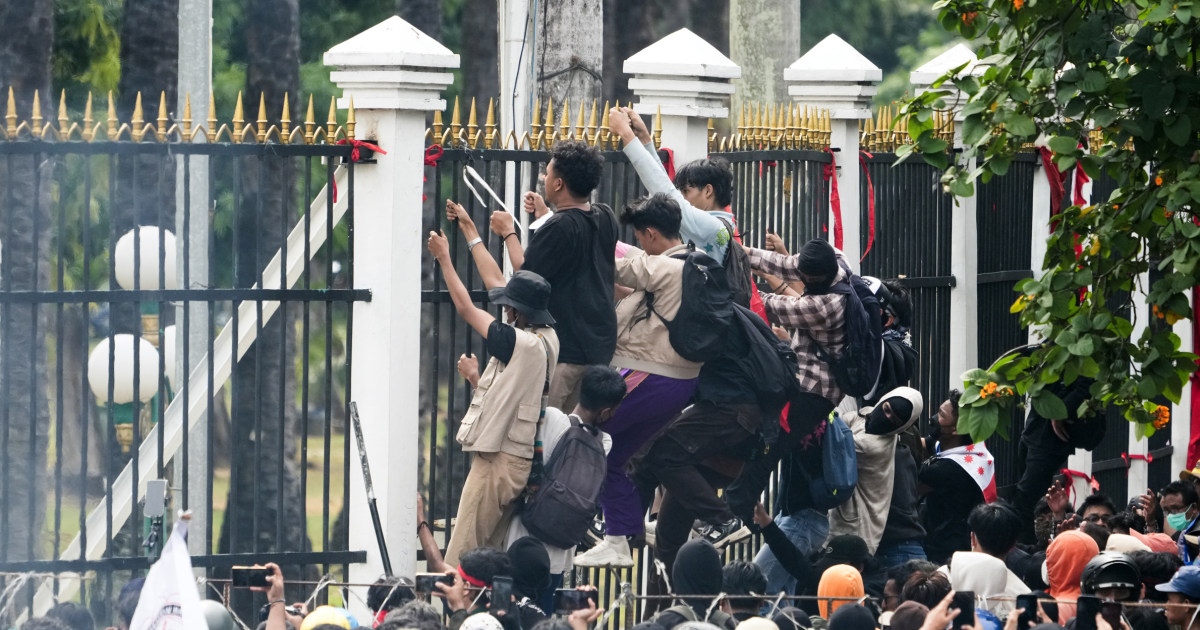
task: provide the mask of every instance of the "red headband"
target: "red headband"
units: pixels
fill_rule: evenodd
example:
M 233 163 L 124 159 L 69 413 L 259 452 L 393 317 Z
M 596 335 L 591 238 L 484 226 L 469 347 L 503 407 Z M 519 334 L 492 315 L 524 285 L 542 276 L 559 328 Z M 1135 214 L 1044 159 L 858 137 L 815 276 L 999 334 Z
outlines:
M 469 575 L 460 564 L 457 569 L 458 572 L 463 579 L 469 584 L 478 588 L 486 588 L 487 584 L 480 580 Z

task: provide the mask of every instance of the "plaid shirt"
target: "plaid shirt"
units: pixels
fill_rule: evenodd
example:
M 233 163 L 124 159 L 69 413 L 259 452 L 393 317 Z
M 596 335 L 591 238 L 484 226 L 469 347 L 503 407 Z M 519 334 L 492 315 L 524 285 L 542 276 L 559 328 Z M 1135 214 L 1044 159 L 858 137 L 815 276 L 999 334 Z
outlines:
M 845 307 L 846 296 L 837 294 L 812 295 L 806 292 L 798 297 L 759 292 L 769 319 L 788 329 L 791 334 L 791 345 L 799 360 L 798 383 L 801 390 L 822 396 L 835 405 L 839 403 L 844 394 L 834 378 L 830 365 L 818 357 L 816 347 L 817 342 L 829 353 L 836 356 L 843 351 L 845 344 L 844 318 L 842 314 Z M 776 276 L 786 280 L 798 280 L 798 255 L 784 256 L 779 253 L 747 247 L 749 262 L 754 270 Z M 845 271 L 840 269 L 834 282 L 845 279 Z

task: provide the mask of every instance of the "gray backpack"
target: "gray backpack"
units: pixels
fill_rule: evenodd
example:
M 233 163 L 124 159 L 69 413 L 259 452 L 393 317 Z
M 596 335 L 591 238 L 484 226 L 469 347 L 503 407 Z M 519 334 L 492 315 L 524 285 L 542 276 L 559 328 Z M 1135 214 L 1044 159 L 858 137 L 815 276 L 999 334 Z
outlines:
M 539 486 L 526 500 L 522 513 L 522 522 L 531 534 L 543 542 L 561 548 L 571 548 L 582 540 L 597 511 L 606 471 L 606 456 L 599 430 L 584 424 L 576 416 L 570 416 L 571 426 L 560 439 L 544 468 L 544 476 Z

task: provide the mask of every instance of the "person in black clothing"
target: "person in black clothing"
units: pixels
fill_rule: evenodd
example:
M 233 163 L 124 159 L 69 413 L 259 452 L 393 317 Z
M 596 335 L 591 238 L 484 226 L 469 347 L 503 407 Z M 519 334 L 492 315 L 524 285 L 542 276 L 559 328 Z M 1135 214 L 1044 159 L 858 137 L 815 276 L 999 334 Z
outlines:
M 701 540 L 691 540 L 680 549 L 671 571 L 671 581 L 674 593 L 681 595 L 712 595 L 720 592 L 722 583 L 721 560 L 718 552 L 709 542 Z M 737 624 L 733 616 L 715 606 L 709 597 L 684 597 L 682 605 L 672 607 L 657 614 L 652 621 L 668 630 L 688 621 L 706 621 L 726 630 L 734 630 Z
M 763 603 L 763 596 L 766 592 L 766 577 L 755 563 L 744 561 L 736 561 L 728 564 L 722 570 L 722 584 L 721 591 L 728 596 L 728 602 L 731 613 L 738 622 L 758 616 Z
M 600 180 L 604 160 L 598 150 L 584 142 L 564 141 L 554 143 L 545 172 L 545 201 L 554 208 L 554 215 L 534 233 L 526 250 L 522 251 L 511 213 L 499 212 L 492 215 L 492 230 L 504 232 L 503 241 L 509 249 L 514 268 L 533 271 L 551 283 L 552 292 L 549 308 L 562 345 L 551 386 L 548 405 L 560 409 L 573 409 L 578 401 L 578 388 L 584 369 L 591 364 L 610 364 L 616 346 L 617 324 L 613 298 L 615 251 L 619 230 L 614 212 L 607 205 L 590 203 L 590 197 Z
M 513 610 L 517 613 L 521 628 L 532 628 L 535 624 L 549 616 L 538 604 L 543 598 L 544 593 L 550 586 L 550 559 L 545 547 L 539 540 L 531 536 L 525 536 L 514 541 L 506 552 L 510 560 L 514 600 Z
M 921 522 L 919 511 L 920 497 L 917 492 L 918 465 L 917 458 L 903 439 L 897 446 L 895 456 L 893 488 L 891 504 L 884 530 L 875 556 L 884 568 L 902 565 L 910 560 L 925 560 L 924 539 L 927 533 Z
M 975 506 L 984 502 L 985 498 L 980 486 L 956 461 L 946 457 L 936 456 L 926 461 L 918 472 L 918 493 L 925 497 L 924 524 L 926 530 L 925 551 L 930 560 L 944 565 L 954 552 L 971 550 L 970 528 L 967 523 L 968 515 Z M 938 410 L 938 448 L 943 452 L 960 447 L 971 445 L 970 437 L 957 433 L 959 391 L 954 390 Z

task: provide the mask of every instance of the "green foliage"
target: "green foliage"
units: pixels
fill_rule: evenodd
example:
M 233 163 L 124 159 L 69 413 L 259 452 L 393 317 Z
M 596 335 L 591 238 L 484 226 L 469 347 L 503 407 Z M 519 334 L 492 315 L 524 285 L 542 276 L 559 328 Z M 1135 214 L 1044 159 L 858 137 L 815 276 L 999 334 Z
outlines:
M 121 0 L 58 0 L 54 5 L 54 47 L 52 57 L 52 80 L 56 87 L 67 90 L 71 102 L 79 101 L 78 96 L 86 94 L 89 89 L 104 92 L 115 89 L 120 75 L 120 50 L 117 26 L 121 8 Z
M 1012 384 L 1046 417 L 1061 419 L 1071 411 L 1043 387 L 1054 382 L 1070 383 L 1081 376 L 1095 378 L 1090 397 L 1077 411 L 1086 415 L 1100 412 L 1106 404 L 1121 407 L 1143 437 L 1166 424 L 1166 409 L 1153 400 L 1160 395 L 1178 404 L 1184 382 L 1195 368 L 1195 355 L 1183 351 L 1170 325 L 1193 316 L 1186 292 L 1199 283 L 1200 231 L 1192 205 L 1200 199 L 1200 135 L 1200 83 L 1195 46 L 1200 30 L 1192 0 L 1174 2 L 1094 0 L 1084 3 L 1043 0 L 943 0 L 937 3 L 941 25 L 979 43 L 981 77 L 948 75 L 938 87 L 906 104 L 905 114 L 926 121 L 932 110 L 951 108 L 952 86 L 965 95 L 962 156 L 955 164 L 946 164 L 945 150 L 922 140 L 905 149 L 944 169 L 943 183 L 954 195 L 970 195 L 976 180 L 1004 174 L 1015 153 L 1029 142 L 1049 147 L 1060 170 L 1079 165 L 1091 178 L 1107 172 L 1118 184 L 1110 199 L 1096 199 L 1087 207 L 1069 206 L 1056 219 L 1040 278 L 1022 281 L 1012 310 L 1050 342 L 1028 356 L 991 367 L 989 379 Z M 1154 315 L 1136 338 L 1132 336 L 1141 313 L 1128 308 L 1129 294 L 1143 294 Z M 1150 271 L 1156 273 L 1151 284 L 1138 280 Z

